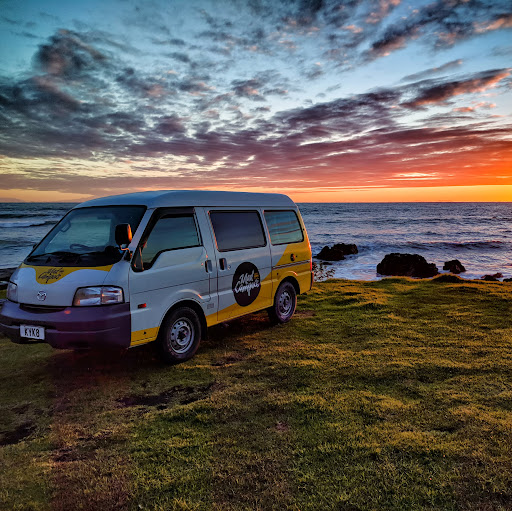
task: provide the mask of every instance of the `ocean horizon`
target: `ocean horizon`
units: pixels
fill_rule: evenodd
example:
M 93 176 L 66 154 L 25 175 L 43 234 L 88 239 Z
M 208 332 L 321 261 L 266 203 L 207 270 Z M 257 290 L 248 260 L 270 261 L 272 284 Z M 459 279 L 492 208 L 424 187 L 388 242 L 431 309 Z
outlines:
M 359 252 L 331 265 L 335 278 L 363 280 L 374 280 L 380 278 L 376 272 L 376 267 L 386 254 L 395 252 L 420 254 L 430 263 L 435 263 L 441 272 L 445 261 L 458 258 L 468 270 L 460 276 L 470 279 L 479 279 L 486 274 L 502 273 L 505 278 L 512 277 L 512 202 L 444 202 L 298 203 L 310 239 L 313 255 L 317 255 L 323 246 L 338 243 L 353 243 L 357 245 Z M 31 250 L 75 203 L 65 202 L 54 203 L 40 202 L 0 202 L 0 268 L 9 268 L 18 266 Z

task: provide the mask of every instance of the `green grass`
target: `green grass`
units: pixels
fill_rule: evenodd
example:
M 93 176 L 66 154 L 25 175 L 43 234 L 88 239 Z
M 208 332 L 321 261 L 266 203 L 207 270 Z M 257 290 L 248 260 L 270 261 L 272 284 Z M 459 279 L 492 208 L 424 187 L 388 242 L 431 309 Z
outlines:
M 263 313 L 210 329 L 210 336 L 192 361 L 170 368 L 157 361 L 150 345 L 123 353 L 83 354 L 55 351 L 45 345 L 19 346 L 0 339 L 0 443 L 7 444 L 0 447 L 0 509 L 185 509 L 395 510 L 399 509 L 508 510 L 512 508 L 512 284 L 477 282 L 448 283 L 391 278 L 376 282 L 330 281 L 317 285 L 307 296 L 300 296 L 296 317 L 286 325 L 272 327 Z

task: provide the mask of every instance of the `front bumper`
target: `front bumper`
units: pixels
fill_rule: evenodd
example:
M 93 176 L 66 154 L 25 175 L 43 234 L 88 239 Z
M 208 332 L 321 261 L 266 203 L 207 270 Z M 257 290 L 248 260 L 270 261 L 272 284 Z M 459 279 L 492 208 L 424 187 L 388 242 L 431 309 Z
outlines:
M 128 303 L 90 307 L 44 307 L 20 304 L 6 300 L 0 311 L 0 332 L 16 343 L 30 343 L 31 341 L 20 336 L 20 324 L 45 327 L 45 342 L 58 349 L 116 348 L 126 348 L 130 346 L 131 334 L 131 326 L 130 307 Z

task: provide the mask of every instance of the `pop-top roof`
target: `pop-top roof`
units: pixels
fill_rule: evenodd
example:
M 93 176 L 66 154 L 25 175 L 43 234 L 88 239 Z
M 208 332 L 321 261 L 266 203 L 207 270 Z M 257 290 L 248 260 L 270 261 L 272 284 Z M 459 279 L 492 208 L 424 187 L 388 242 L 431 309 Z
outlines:
M 76 208 L 113 205 L 144 205 L 149 208 L 166 207 L 199 206 L 222 206 L 226 207 L 235 206 L 242 206 L 267 207 L 295 206 L 294 202 L 287 196 L 283 194 L 215 191 L 179 190 L 160 190 L 158 191 L 148 191 L 98 198 L 79 204 Z

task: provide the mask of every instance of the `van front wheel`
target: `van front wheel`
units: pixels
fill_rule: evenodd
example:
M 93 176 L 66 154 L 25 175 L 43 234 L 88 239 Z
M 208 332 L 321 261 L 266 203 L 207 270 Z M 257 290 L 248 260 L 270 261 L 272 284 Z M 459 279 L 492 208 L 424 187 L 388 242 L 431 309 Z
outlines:
M 282 282 L 275 295 L 273 306 L 268 309 L 269 316 L 272 322 L 277 323 L 286 323 L 291 319 L 295 311 L 296 305 L 296 290 L 292 283 L 288 282 Z
M 159 343 L 160 351 L 165 361 L 169 363 L 176 364 L 190 359 L 196 352 L 199 346 L 201 338 L 201 323 L 197 314 L 193 309 L 186 307 L 180 307 L 167 316 L 162 325 L 159 334 Z

